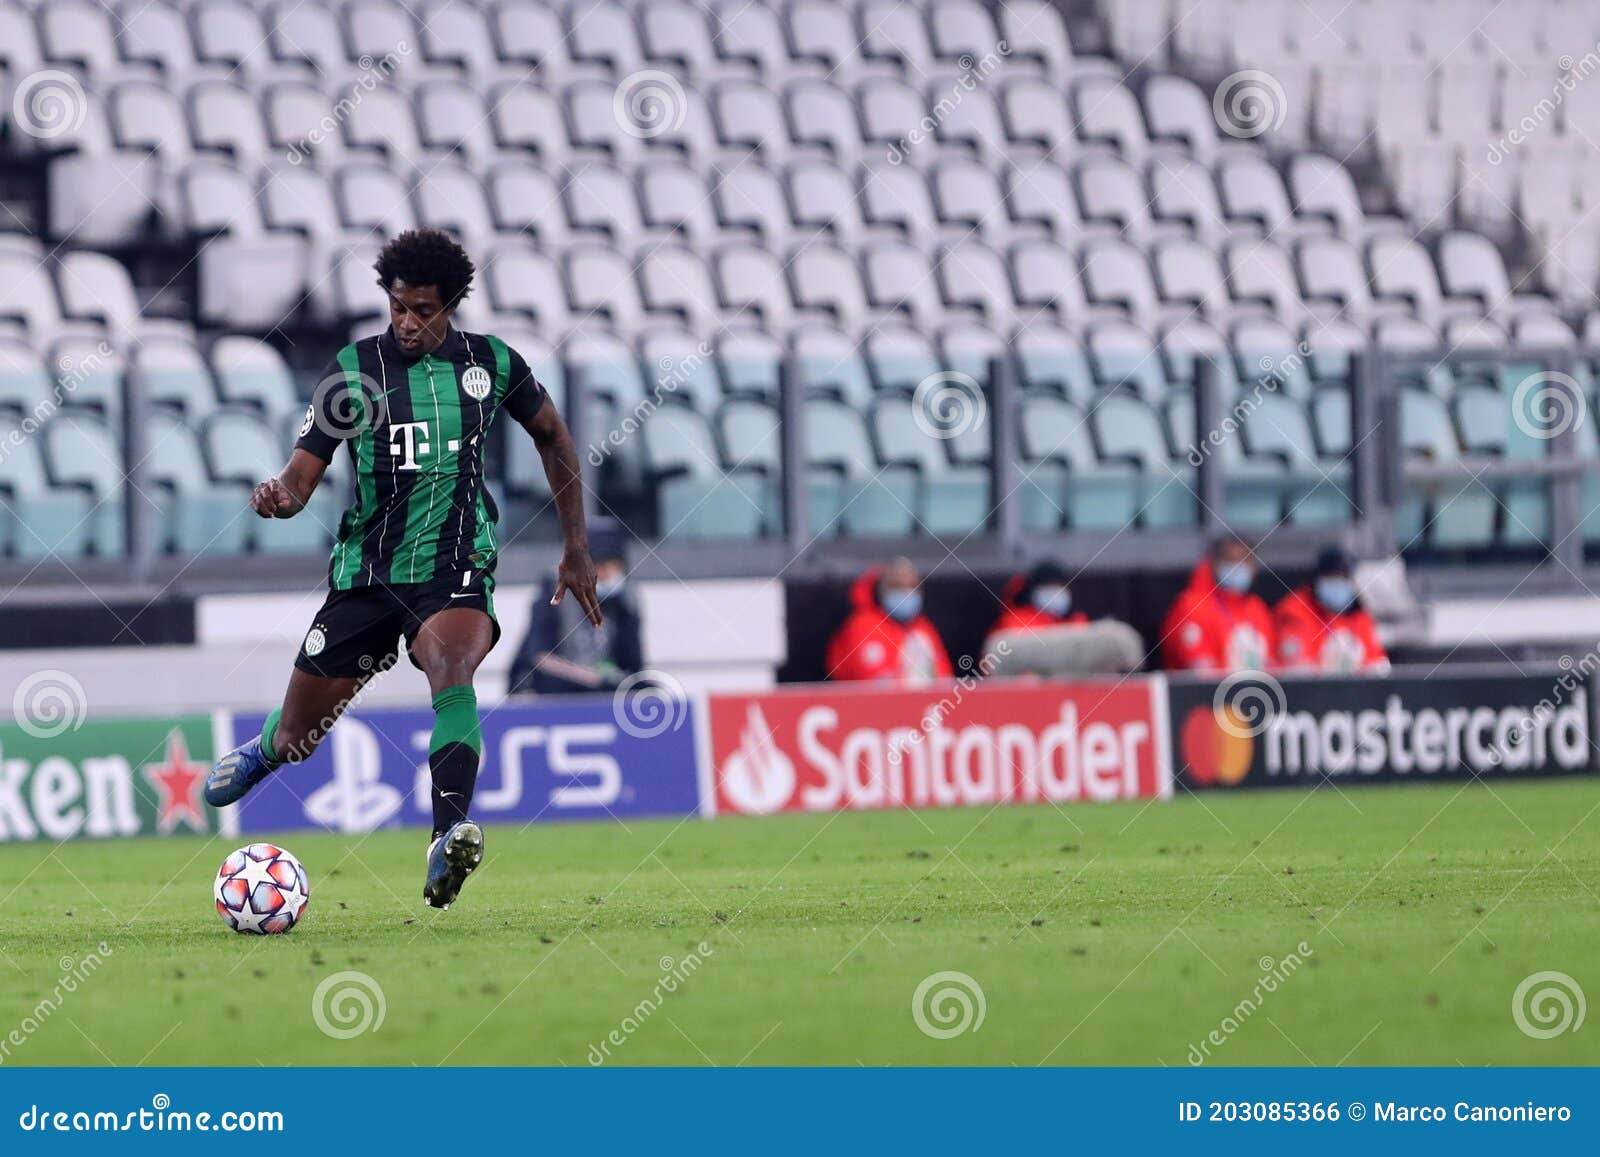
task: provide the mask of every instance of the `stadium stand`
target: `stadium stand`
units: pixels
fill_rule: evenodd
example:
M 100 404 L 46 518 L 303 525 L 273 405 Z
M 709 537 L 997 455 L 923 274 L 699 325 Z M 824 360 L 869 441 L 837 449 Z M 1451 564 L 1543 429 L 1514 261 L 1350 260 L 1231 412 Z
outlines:
M 244 480 L 282 454 L 319 365 L 344 336 L 381 325 L 368 265 L 381 237 L 417 223 L 451 229 L 479 256 L 484 275 L 460 322 L 512 340 L 562 400 L 580 379 L 588 402 L 575 423 L 599 454 L 601 500 L 659 535 L 744 539 L 783 533 L 781 365 L 794 370 L 807 447 L 802 504 L 818 536 L 965 536 L 984 528 L 995 501 L 986 433 L 928 430 L 917 388 L 934 376 L 964 373 L 992 394 L 991 358 L 1008 358 L 1019 410 L 1021 523 L 1030 533 L 1192 527 L 1202 515 L 1194 453 L 1201 366 L 1213 366 L 1221 409 L 1249 406 L 1218 456 L 1226 521 L 1239 529 L 1337 525 L 1355 518 L 1356 353 L 1393 354 L 1405 454 L 1441 473 L 1436 485 L 1408 491 L 1391 550 L 1537 547 L 1551 536 L 1550 489 L 1543 478 L 1460 482 L 1450 464 L 1534 457 L 1509 420 L 1514 369 L 1484 365 L 1515 347 L 1574 352 L 1599 331 L 1600 226 L 1585 216 L 1599 183 L 1579 144 L 1596 131 L 1589 52 L 1558 78 L 1548 62 L 1596 42 L 1596 12 L 1580 2 L 1159 0 L 1059 7 L 1039 0 L 772 0 L 758 3 L 309 0 L 294 5 L 0 0 L 4 101 L 44 76 L 65 103 L 66 126 L 7 124 L 6 152 L 40 172 L 41 240 L 0 234 L 0 411 L 18 426 L 54 393 L 66 397 L 41 444 L 0 461 L 14 521 L 5 551 L 117 554 L 121 524 L 98 508 L 92 527 L 71 527 L 85 494 L 123 502 L 122 373 L 159 416 L 144 433 L 166 552 L 320 549 L 333 525 L 219 529 Z M 545 486 L 530 447 L 511 447 L 502 493 L 539 505 Z M 141 253 L 175 246 L 192 281 L 141 278 Z

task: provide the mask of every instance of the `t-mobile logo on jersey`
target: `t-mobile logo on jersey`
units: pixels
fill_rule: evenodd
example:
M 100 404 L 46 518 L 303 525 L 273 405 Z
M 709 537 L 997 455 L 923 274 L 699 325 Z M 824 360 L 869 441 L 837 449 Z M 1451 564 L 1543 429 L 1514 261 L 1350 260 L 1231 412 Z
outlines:
M 420 468 L 418 457 L 429 454 L 431 447 L 428 438 L 428 423 L 424 421 L 393 423 L 390 428 L 390 454 L 400 457 L 395 469 L 415 471 Z

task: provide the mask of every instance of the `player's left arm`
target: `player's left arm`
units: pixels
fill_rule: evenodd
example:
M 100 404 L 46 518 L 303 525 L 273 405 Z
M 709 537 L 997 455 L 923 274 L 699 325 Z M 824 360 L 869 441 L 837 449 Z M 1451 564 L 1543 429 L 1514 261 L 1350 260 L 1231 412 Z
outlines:
M 556 590 L 550 603 L 558 606 L 567 591 L 571 591 L 593 625 L 600 626 L 603 618 L 596 590 L 596 571 L 589 554 L 580 463 L 570 431 L 552 403 L 547 401 L 535 414 L 521 423 L 538 448 L 555 503 L 565 542 L 564 555 L 558 567 Z
M 507 411 L 531 436 L 540 454 L 564 536 L 564 554 L 558 567 L 556 588 L 550 605 L 557 605 L 570 590 L 593 625 L 600 626 L 603 618 L 597 594 L 595 566 L 589 554 L 580 461 L 571 434 L 545 389 L 534 378 L 525 361 L 514 350 L 509 352 L 510 383 L 503 403 Z

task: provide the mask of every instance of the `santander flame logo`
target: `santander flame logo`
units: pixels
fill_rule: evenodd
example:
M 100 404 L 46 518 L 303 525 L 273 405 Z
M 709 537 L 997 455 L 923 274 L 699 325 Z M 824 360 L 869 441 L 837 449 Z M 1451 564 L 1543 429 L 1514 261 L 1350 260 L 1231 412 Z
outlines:
M 739 811 L 750 814 L 766 814 L 779 810 L 791 797 L 796 787 L 796 771 L 793 762 L 780 750 L 772 729 L 759 705 L 750 703 L 738 745 L 723 762 L 719 770 L 724 793 Z

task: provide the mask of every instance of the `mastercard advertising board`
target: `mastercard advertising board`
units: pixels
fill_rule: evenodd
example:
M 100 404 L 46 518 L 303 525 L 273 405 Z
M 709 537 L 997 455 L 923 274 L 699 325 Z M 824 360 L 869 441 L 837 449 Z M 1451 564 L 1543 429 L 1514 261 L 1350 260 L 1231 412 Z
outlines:
M 1275 677 L 1264 672 L 1243 672 L 1221 680 L 1171 679 L 1169 713 L 1174 764 L 1178 785 L 1194 789 L 1436 780 L 1506 779 L 1596 772 L 1593 686 L 1588 674 L 1553 666 L 1547 673 L 1406 673 L 1402 668 L 1382 677 L 1338 676 Z

